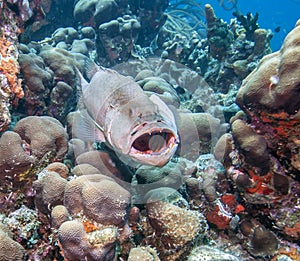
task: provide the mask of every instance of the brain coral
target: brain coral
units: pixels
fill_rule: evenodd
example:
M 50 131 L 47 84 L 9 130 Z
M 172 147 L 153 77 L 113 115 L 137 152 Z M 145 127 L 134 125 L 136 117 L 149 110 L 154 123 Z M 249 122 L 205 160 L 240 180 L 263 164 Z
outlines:
M 0 151 L 1 149 L 0 158 L 0 174 L 1 172 L 0 179 L 3 183 L 5 179 L 9 177 L 11 178 L 16 176 L 19 174 L 24 173 L 31 169 L 31 168 L 35 162 L 35 158 L 27 153 L 24 149 L 24 142 L 18 133 L 11 131 L 7 131 L 0 137 Z
M 66 152 L 68 147 L 68 136 L 64 128 L 59 121 L 51 117 L 45 116 L 37 117 L 39 116 L 30 116 L 20 120 L 14 127 L 14 131 L 19 134 L 24 141 L 28 144 L 30 153 L 39 160 L 48 155 L 53 159 L 60 160 L 62 159 Z
M 56 172 L 52 171 L 47 171 L 45 168 L 40 176 L 40 178 L 33 183 L 33 186 L 36 191 L 35 204 L 39 211 L 45 214 L 49 214 L 52 208 L 58 205 L 62 204 L 63 200 L 64 190 L 67 180 L 63 178 Z
M 82 223 L 77 221 L 65 221 L 60 227 L 58 233 L 60 242 L 63 248 L 63 253 L 64 257 L 68 260 L 75 260 L 102 261 L 106 261 L 115 260 L 115 251 L 117 242 L 117 238 L 118 234 L 116 228 L 112 227 L 103 228 L 102 230 L 98 230 L 91 233 L 87 234 Z
M 26 260 L 26 253 L 24 248 L 18 243 L 11 238 L 10 238 L 8 234 L 1 229 L 0 230 L 0 260 L 3 261 L 17 261 Z
M 104 175 L 98 174 L 94 174 L 90 175 L 83 175 L 67 183 L 64 196 L 64 204 L 71 214 L 75 214 L 82 211 L 88 217 L 99 223 L 106 225 L 110 225 L 112 224 L 119 227 L 123 227 L 127 220 L 128 211 L 130 200 L 130 193 L 110 178 Z
M 127 240 L 131 233 L 127 223 L 130 199 L 130 193 L 112 179 L 102 174 L 88 174 L 80 176 L 68 182 L 62 180 L 58 174 L 54 172 L 45 173 L 44 178 L 34 183 L 37 188 L 37 201 L 42 201 L 36 205 L 43 210 L 46 208 L 46 203 L 50 203 L 47 206 L 54 206 L 51 212 L 51 222 L 54 227 L 58 229 L 57 234 L 62 249 L 62 253 L 67 260 L 115 260 L 116 250 L 119 243 Z M 57 192 L 55 195 L 55 187 Z M 59 186 L 54 184 L 60 184 Z

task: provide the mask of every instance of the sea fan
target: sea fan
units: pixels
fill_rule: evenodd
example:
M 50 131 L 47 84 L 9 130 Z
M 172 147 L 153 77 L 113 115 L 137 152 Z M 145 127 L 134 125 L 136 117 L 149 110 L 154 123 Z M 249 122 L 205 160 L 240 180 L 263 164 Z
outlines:
M 205 21 L 204 16 L 205 18 L 204 10 L 200 3 L 192 0 L 175 0 L 170 2 L 170 4 L 166 12 L 168 17 L 167 25 L 169 30 L 174 31 L 179 31 L 186 36 L 190 36 L 193 31 L 197 32 L 199 35 L 203 36 L 205 33 Z

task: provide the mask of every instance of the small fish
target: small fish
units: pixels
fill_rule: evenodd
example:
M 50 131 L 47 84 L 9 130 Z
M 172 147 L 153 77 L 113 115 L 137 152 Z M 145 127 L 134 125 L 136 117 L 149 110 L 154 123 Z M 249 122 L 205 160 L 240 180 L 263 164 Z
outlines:
M 172 158 L 178 146 L 179 139 L 174 115 L 170 109 L 157 95 L 153 94 L 149 97 L 133 79 L 126 77 L 111 69 L 100 67 L 93 63 L 89 67 L 87 75 L 91 82 L 86 81 L 78 71 L 81 84 L 81 97 L 79 103 L 79 109 L 73 125 L 75 136 L 85 141 L 96 141 L 105 142 L 112 149 L 113 149 L 120 159 L 126 163 L 136 163 L 157 166 L 163 166 Z
M 281 28 L 282 27 L 278 26 L 273 30 L 277 33 L 279 33 L 281 29 Z

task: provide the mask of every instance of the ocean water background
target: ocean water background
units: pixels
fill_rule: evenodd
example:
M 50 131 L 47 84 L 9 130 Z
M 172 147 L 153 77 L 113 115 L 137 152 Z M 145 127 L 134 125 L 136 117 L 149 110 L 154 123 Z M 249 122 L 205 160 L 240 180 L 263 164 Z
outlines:
M 273 52 L 279 50 L 285 37 L 289 31 L 293 29 L 295 25 L 297 20 L 300 19 L 300 0 L 239 0 L 237 5 L 239 10 L 245 15 L 249 12 L 255 14 L 257 11 L 259 14 L 258 23 L 261 28 L 270 29 L 273 31 L 274 35 L 271 41 L 271 47 Z M 228 11 L 224 10 L 219 4 L 220 1 L 216 0 L 206 0 L 205 2 L 201 2 L 203 5 L 207 3 L 211 4 L 213 7 L 217 16 L 228 22 L 234 17 L 231 13 L 235 10 Z M 277 33 L 273 30 L 278 27 L 280 26 L 280 31 Z M 233 0 L 223 0 L 229 2 Z

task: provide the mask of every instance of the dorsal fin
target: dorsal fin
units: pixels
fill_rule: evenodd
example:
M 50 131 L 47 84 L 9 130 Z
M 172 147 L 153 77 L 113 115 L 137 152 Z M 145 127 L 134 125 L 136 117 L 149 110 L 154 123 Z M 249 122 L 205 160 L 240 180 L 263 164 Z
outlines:
M 94 75 L 95 75 L 95 73 L 101 69 L 103 69 L 94 62 L 90 59 L 86 59 L 85 64 L 85 68 L 86 76 L 90 81 Z
M 74 67 L 76 72 L 76 76 L 79 81 L 78 86 L 79 95 L 81 96 L 81 95 L 86 89 L 88 85 L 88 83 L 84 78 L 82 74 L 79 69 L 75 66 Z

